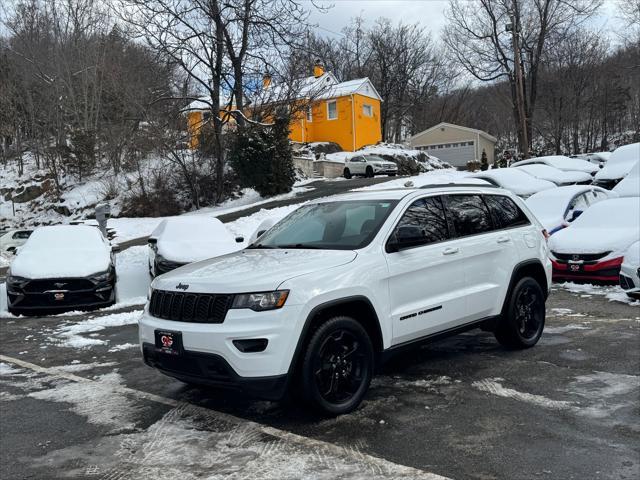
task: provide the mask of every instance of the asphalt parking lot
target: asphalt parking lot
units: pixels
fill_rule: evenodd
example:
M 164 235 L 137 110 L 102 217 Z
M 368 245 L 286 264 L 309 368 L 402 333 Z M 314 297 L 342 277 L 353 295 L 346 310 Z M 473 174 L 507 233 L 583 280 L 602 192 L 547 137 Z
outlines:
M 234 393 L 189 387 L 145 367 L 136 348 L 137 330 L 129 321 L 137 309 L 41 318 L 0 319 L 0 479 L 52 478 L 133 479 L 147 478 L 270 479 L 448 478 L 453 479 L 639 479 L 640 473 L 640 308 L 594 296 L 554 289 L 548 303 L 547 327 L 540 343 L 532 350 L 513 352 L 503 350 L 488 333 L 474 331 L 402 354 L 386 365 L 375 379 L 363 405 L 354 413 L 331 419 L 317 417 L 293 402 L 273 403 L 248 399 Z M 106 329 L 99 319 L 111 319 Z

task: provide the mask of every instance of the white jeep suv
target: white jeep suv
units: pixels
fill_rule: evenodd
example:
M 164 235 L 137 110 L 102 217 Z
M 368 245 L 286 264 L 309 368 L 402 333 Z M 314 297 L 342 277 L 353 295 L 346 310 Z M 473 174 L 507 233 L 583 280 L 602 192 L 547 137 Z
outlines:
M 537 344 L 545 323 L 545 301 L 552 276 L 545 231 L 520 199 L 508 191 L 489 186 L 463 185 L 350 193 L 305 204 L 276 224 L 245 250 L 181 267 L 153 280 L 148 304 L 138 326 L 144 362 L 168 375 L 190 383 L 238 387 L 261 398 L 280 399 L 291 385 L 312 405 L 332 415 L 356 409 L 366 392 L 376 365 L 403 347 L 479 327 L 493 331 L 499 343 L 511 348 L 526 348 Z
M 372 155 L 359 155 L 345 159 L 345 167 L 343 171 L 344 177 L 348 179 L 355 175 L 369 177 L 373 177 L 376 175 L 383 175 L 396 176 L 398 172 L 398 168 L 396 164 L 390 161 L 387 161 L 378 156 Z

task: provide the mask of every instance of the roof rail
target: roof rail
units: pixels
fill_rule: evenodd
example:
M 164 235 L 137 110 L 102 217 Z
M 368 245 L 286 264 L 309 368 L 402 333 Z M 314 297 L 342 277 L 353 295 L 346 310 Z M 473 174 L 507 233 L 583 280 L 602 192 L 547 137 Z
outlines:
M 451 182 L 446 184 L 429 184 L 423 185 L 418 188 L 423 189 L 435 188 L 452 187 L 463 187 L 470 188 L 468 187 L 477 188 L 501 188 L 497 186 L 489 183 L 485 184 L 473 183 L 457 183 Z

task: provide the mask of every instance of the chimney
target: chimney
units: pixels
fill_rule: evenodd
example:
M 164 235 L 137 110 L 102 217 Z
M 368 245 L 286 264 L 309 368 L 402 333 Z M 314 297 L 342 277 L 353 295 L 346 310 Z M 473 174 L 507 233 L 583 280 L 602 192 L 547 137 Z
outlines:
M 265 72 L 263 76 L 262 82 L 263 84 L 263 89 L 267 89 L 270 86 L 271 82 L 272 79 L 270 74 Z
M 315 78 L 322 76 L 325 72 L 324 66 L 322 64 L 320 60 L 316 60 L 316 61 L 313 68 L 313 73 Z

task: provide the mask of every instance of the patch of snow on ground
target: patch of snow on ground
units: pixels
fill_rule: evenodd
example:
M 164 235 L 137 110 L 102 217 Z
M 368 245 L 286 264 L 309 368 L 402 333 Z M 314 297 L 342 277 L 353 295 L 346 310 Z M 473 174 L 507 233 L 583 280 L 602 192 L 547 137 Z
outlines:
M 524 392 L 509 388 L 503 386 L 501 382 L 505 380 L 499 378 L 494 378 L 490 379 L 485 379 L 471 383 L 471 385 L 481 391 L 489 393 L 501 397 L 514 399 L 542 407 L 557 410 L 565 410 L 572 408 L 572 403 L 567 401 L 553 400 L 543 396 Z
M 6 363 L 2 362 L 0 362 L 0 375 L 11 375 L 19 373 L 23 372 L 22 371 L 21 369 L 17 369 Z
M 122 385 L 122 380 L 120 375 L 115 372 L 98 377 L 96 381 L 86 382 L 56 382 L 53 387 L 29 393 L 28 396 L 36 399 L 71 404 L 70 410 L 76 414 L 85 417 L 88 423 L 103 426 L 109 427 L 113 433 L 136 429 L 136 418 L 145 408 L 138 403 L 123 394 L 114 394 L 114 390 Z
M 628 304 L 634 306 L 640 306 L 640 300 L 636 300 L 627 296 L 619 285 L 609 286 L 586 284 L 578 284 L 571 282 L 565 282 L 554 285 L 565 289 L 572 293 L 579 293 L 593 295 L 603 295 L 610 301 L 615 301 Z
M 79 363 L 74 363 L 67 365 L 60 366 L 56 367 L 56 369 L 71 373 L 84 371 L 91 370 L 98 368 L 104 368 L 113 367 L 119 364 L 116 362 L 107 362 L 101 363 L 97 362 L 85 363 L 87 364 Z
M 111 348 L 107 351 L 111 353 L 139 347 L 139 344 L 130 343 L 126 343 L 124 344 L 116 345 Z
M 75 348 L 85 348 L 97 345 L 104 345 L 109 341 L 96 338 L 88 338 L 80 334 L 90 334 L 104 330 L 106 328 L 133 324 L 137 323 L 142 311 L 137 309 L 137 311 L 118 313 L 102 316 L 92 317 L 86 320 L 76 323 L 64 324 L 54 331 L 53 343 L 59 346 Z

